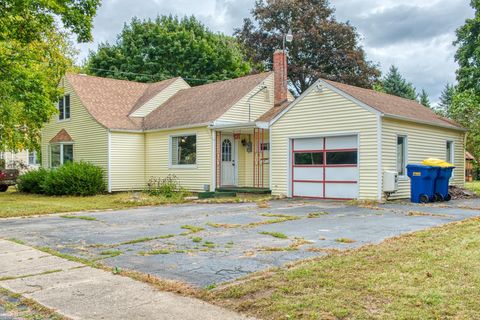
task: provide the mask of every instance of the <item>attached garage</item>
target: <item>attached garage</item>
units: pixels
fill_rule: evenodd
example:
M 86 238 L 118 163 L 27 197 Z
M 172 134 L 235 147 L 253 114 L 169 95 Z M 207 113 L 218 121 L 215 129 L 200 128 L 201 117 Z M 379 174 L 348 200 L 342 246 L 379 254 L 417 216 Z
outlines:
M 460 186 L 464 185 L 464 157 L 465 129 L 451 120 L 438 116 L 432 110 L 413 101 L 366 89 L 351 86 L 327 80 L 320 79 L 292 103 L 277 106 L 261 119 L 260 126 L 270 129 L 270 184 L 273 195 L 291 197 L 328 199 L 352 199 L 384 201 L 386 197 L 383 187 L 383 176 L 385 171 L 398 172 L 398 186 L 395 192 L 389 194 L 389 199 L 407 198 L 410 194 L 410 182 L 405 173 L 407 163 L 418 163 L 427 158 L 452 159 L 457 168 L 450 183 Z
M 291 139 L 291 161 L 292 165 L 290 177 L 291 181 L 292 196 L 296 197 L 330 199 L 353 199 L 358 197 L 358 183 L 359 179 L 358 154 L 358 135 L 348 135 L 344 136 Z

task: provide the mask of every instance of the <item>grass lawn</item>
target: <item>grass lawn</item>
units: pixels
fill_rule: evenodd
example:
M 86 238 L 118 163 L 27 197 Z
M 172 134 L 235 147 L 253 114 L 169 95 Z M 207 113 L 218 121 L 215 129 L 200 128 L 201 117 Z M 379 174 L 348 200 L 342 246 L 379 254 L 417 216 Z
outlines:
M 300 263 L 289 268 L 257 274 L 238 283 L 211 291 L 206 299 L 217 304 L 265 319 L 478 319 L 480 310 L 480 218 L 415 233 L 388 240 L 379 245 L 367 246 L 357 250 L 334 253 L 327 257 Z
M 139 198 L 133 198 L 133 194 L 128 192 L 122 193 L 107 194 L 88 197 L 79 197 L 69 196 L 55 197 L 40 195 L 23 194 L 18 192 L 12 186 L 7 193 L 0 193 L 0 218 L 17 217 L 56 213 L 63 213 L 81 211 L 86 211 L 129 208 L 135 207 L 182 203 L 187 202 L 180 198 L 167 198 L 159 196 L 150 196 L 138 192 Z M 240 198 L 232 198 L 210 199 L 201 201 L 202 203 L 253 202 L 261 200 L 266 198 L 266 196 L 253 195 Z
M 480 181 L 475 181 L 471 182 L 466 182 L 465 187 L 470 190 L 480 195 Z

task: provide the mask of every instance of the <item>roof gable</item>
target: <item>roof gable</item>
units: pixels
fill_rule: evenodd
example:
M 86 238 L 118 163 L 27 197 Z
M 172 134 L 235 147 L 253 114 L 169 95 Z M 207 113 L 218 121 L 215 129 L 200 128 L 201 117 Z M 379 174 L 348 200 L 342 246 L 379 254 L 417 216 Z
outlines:
M 144 101 L 148 101 L 150 97 L 155 95 L 172 83 L 172 79 L 150 84 L 92 76 L 83 75 L 70 73 L 66 75 L 66 79 L 73 88 L 84 106 L 94 119 L 106 128 L 113 129 L 141 130 L 142 126 L 141 119 L 138 119 L 129 117 L 131 110 Z
M 65 129 L 61 129 L 49 142 L 50 143 L 56 143 L 69 142 L 73 142 L 73 139 Z
M 361 88 L 323 79 L 319 79 L 311 86 L 299 97 L 287 106 L 282 108 L 283 110 L 272 111 L 272 114 L 265 116 L 263 121 L 267 121 L 271 117 L 270 126 L 274 123 L 299 102 L 313 90 L 321 90 L 321 86 L 325 86 L 365 109 L 376 114 L 409 121 L 466 131 L 461 125 L 450 119 L 439 116 L 429 108 L 422 105 L 415 101 L 383 93 L 368 89 Z M 262 121 L 262 119 L 257 120 Z
M 146 130 L 162 129 L 201 124 L 206 124 L 215 121 L 268 77 L 272 73 L 263 73 L 254 75 L 223 81 L 213 83 L 181 90 L 155 110 L 145 117 L 144 126 Z

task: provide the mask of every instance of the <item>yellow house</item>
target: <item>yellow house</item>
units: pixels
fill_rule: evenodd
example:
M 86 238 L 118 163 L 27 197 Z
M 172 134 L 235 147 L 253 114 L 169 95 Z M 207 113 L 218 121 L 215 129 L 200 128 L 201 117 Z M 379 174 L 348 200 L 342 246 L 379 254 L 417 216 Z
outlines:
M 465 130 L 453 121 L 441 117 L 416 102 L 368 90 L 320 79 L 294 101 L 287 89 L 287 69 L 285 52 L 277 51 L 274 55 L 274 71 L 195 87 L 190 87 L 181 77 L 149 84 L 81 75 L 67 74 L 61 82 L 65 94 L 59 103 L 59 111 L 42 130 L 42 164 L 47 167 L 57 167 L 68 161 L 87 161 L 103 167 L 109 192 L 142 189 L 151 177 L 165 177 L 170 174 L 175 175 L 183 186 L 192 191 L 198 191 L 247 187 L 271 191 L 275 195 L 332 199 L 369 199 L 384 200 L 387 193 L 392 199 L 409 197 L 409 182 L 405 170 L 407 163 L 415 163 L 429 157 L 444 159 L 457 165 L 452 183 L 463 186 Z M 394 191 L 385 189 L 384 175 L 394 172 L 398 177 L 398 185 Z

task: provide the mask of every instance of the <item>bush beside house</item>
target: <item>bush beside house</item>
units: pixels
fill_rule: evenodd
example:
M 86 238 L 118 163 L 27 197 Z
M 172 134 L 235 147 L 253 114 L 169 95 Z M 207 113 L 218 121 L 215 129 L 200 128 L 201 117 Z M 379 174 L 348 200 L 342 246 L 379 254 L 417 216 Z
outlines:
M 71 162 L 64 165 L 58 168 L 49 170 L 41 168 L 41 169 L 28 172 L 19 177 L 17 187 L 20 192 L 53 195 L 64 195 L 87 196 L 98 194 L 105 192 L 106 188 L 103 176 L 103 169 L 90 163 L 82 162 L 75 163 Z

